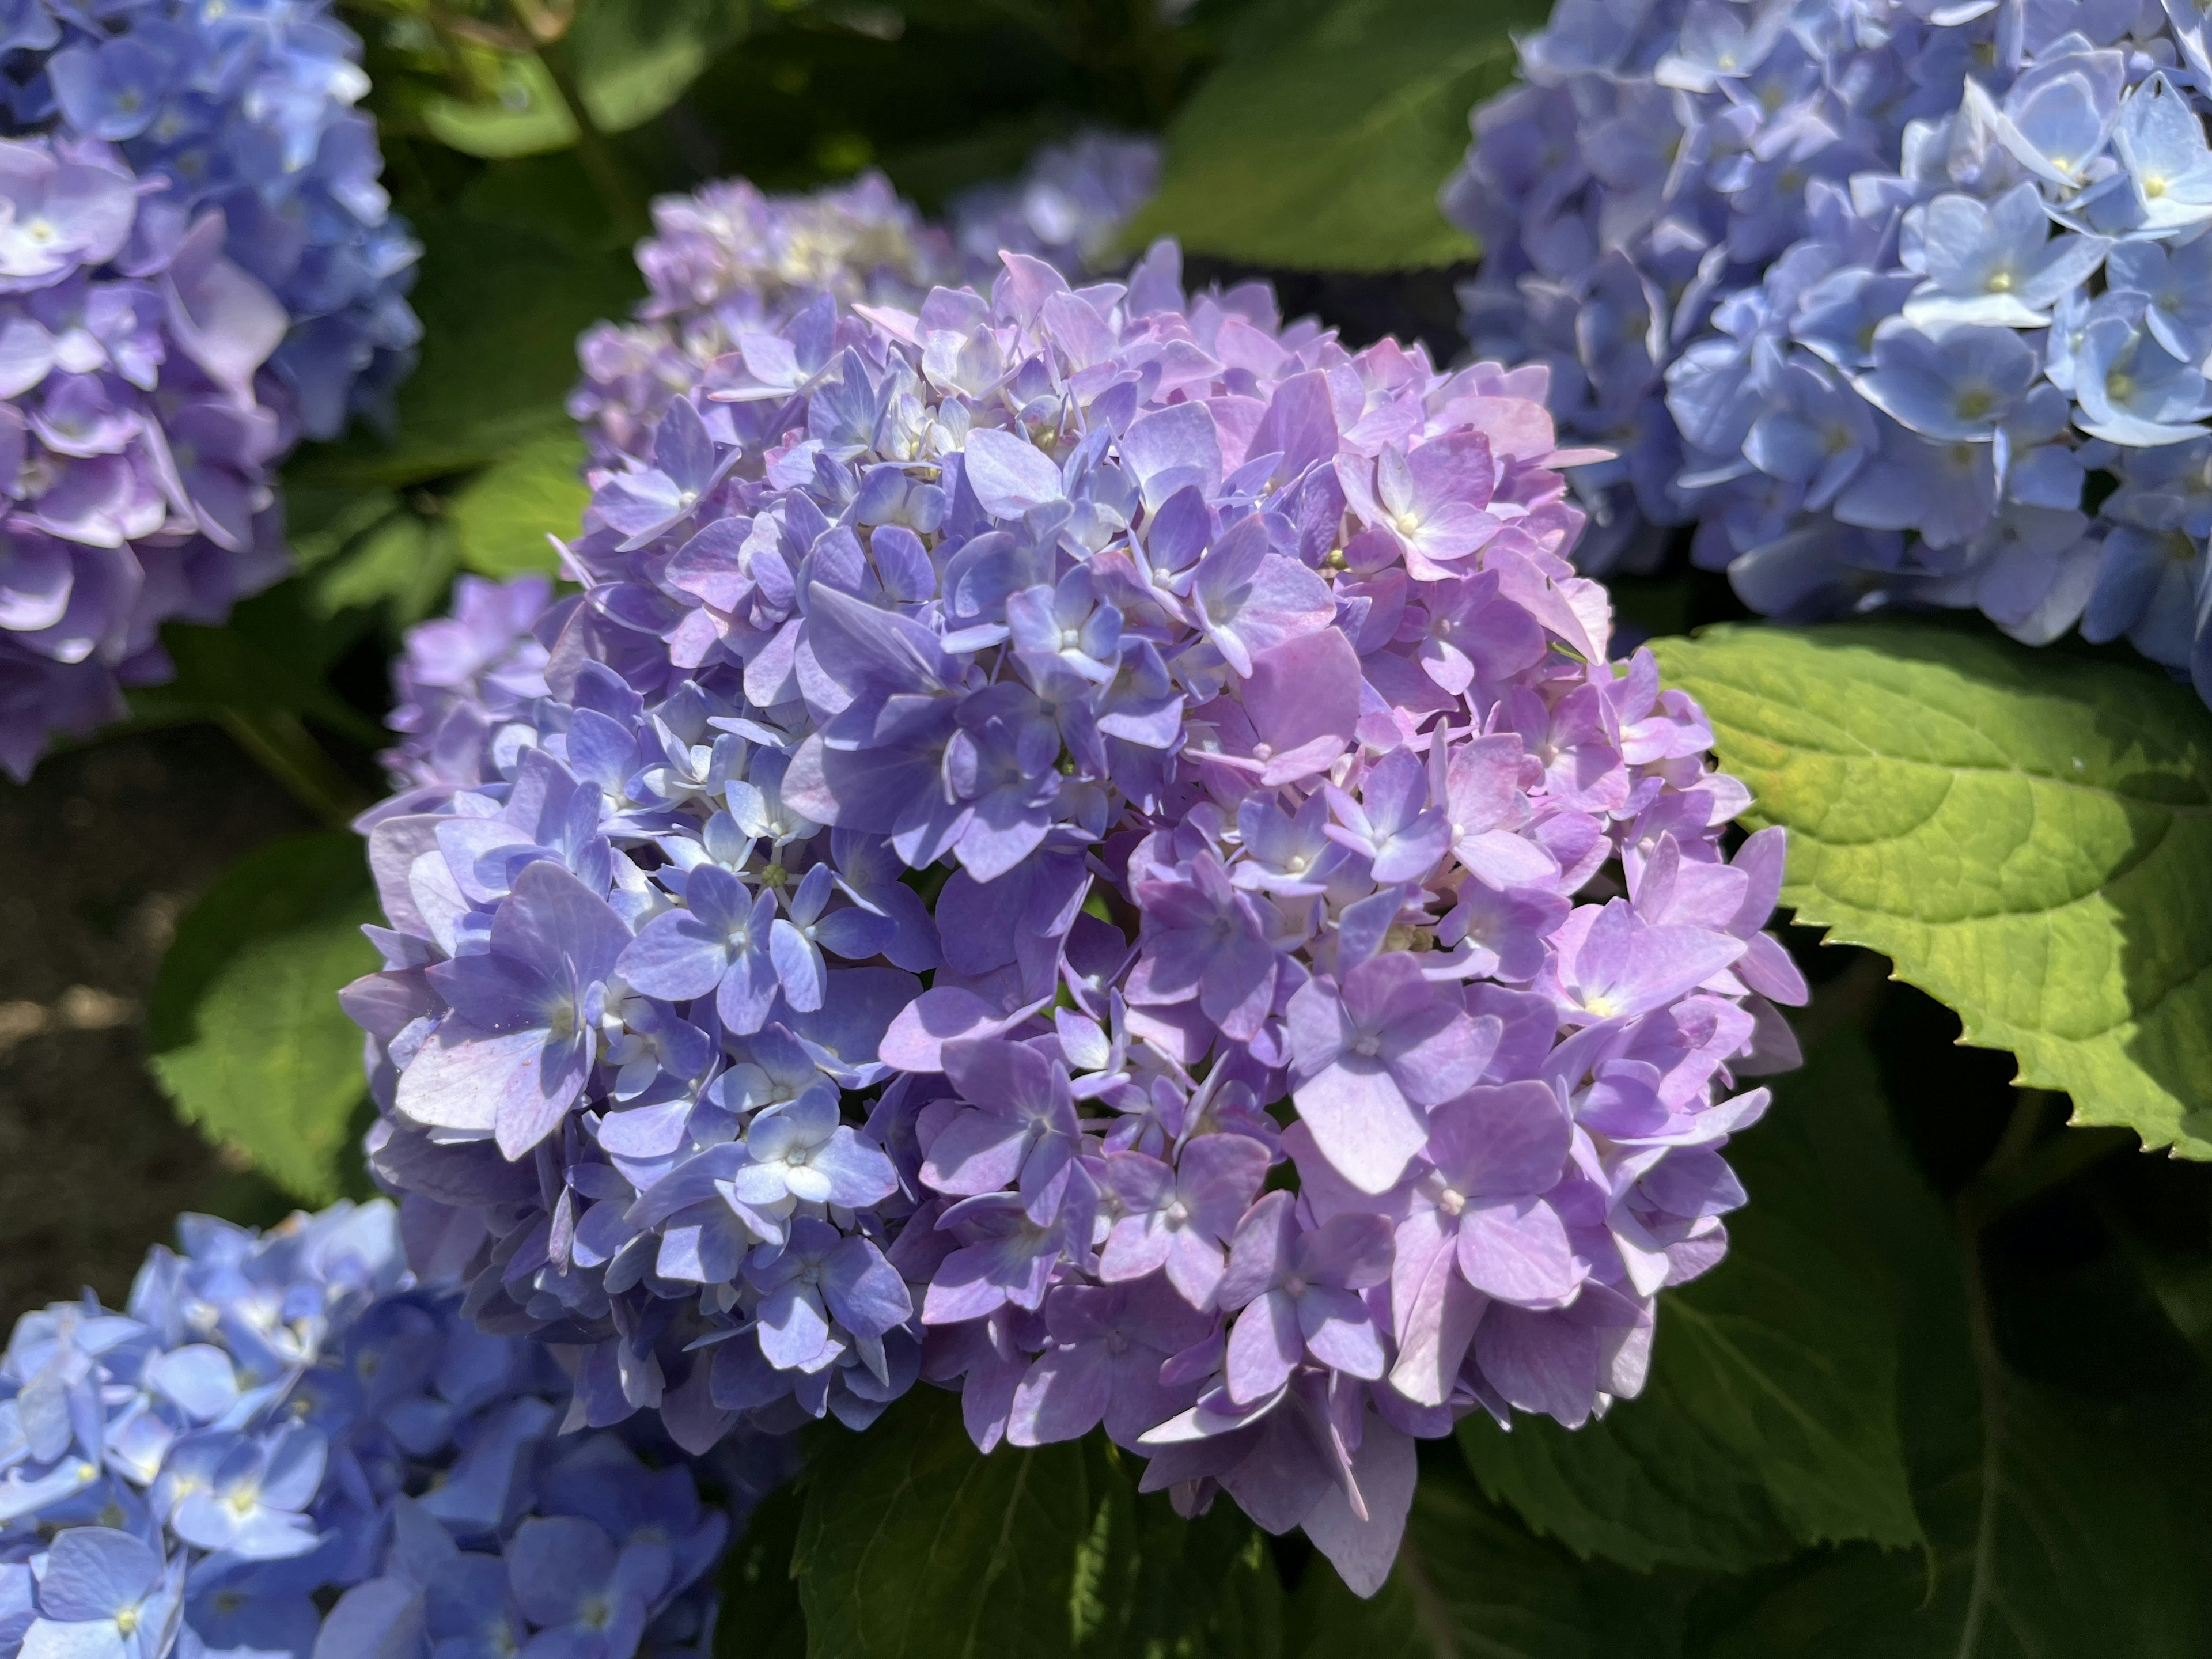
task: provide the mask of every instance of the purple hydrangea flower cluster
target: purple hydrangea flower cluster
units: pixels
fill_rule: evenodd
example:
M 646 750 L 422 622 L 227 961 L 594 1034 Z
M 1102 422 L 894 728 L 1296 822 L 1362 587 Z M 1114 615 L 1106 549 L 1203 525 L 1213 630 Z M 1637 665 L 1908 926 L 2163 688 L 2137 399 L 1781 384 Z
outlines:
M 653 428 L 672 400 L 690 392 L 749 334 L 775 334 L 817 296 L 914 309 L 933 286 L 964 283 L 988 289 L 1003 248 L 1035 255 L 1070 271 L 1103 270 L 1112 262 L 1121 228 L 1157 188 L 1160 155 L 1157 141 L 1087 132 L 1068 144 L 1042 148 L 1017 180 L 977 187 L 952 202 L 949 229 L 931 224 L 878 173 L 811 193 L 767 196 L 743 179 L 709 185 L 693 195 L 662 197 L 652 208 L 657 234 L 639 245 L 637 259 L 652 290 L 631 323 L 597 325 L 578 343 L 584 379 L 570 394 L 569 412 L 583 424 L 594 466 L 649 459 Z
M 402 743 L 380 757 L 398 787 L 471 787 L 484 781 L 482 763 L 491 731 L 549 693 L 544 677 L 549 653 L 533 633 L 551 606 L 552 582 L 543 576 L 526 574 L 501 584 L 465 574 L 456 581 L 450 614 L 409 629 L 402 654 L 393 665 L 394 706 L 386 721 Z
M 155 1249 L 119 1315 L 87 1297 L 22 1316 L 0 1362 L 0 1654 L 45 1659 L 70 1656 L 374 1653 L 400 1659 L 518 1650 L 674 1656 L 708 1652 L 715 1602 L 710 1571 L 729 1532 L 728 1516 L 702 1504 L 690 1469 L 648 1468 L 623 1441 L 604 1432 L 559 1437 L 564 1376 L 542 1346 L 479 1333 L 460 1316 L 456 1295 L 416 1288 L 403 1267 L 392 1206 L 382 1202 L 301 1217 L 264 1237 L 199 1216 L 179 1222 L 181 1254 Z
M 823 293 L 841 302 L 908 303 L 954 271 L 951 241 L 898 195 L 884 175 L 870 171 L 848 185 L 804 194 L 768 195 L 742 179 L 710 184 L 690 196 L 663 196 L 652 204 L 655 234 L 638 244 L 637 262 L 651 290 L 629 324 L 598 324 L 579 340 L 578 354 L 584 378 L 569 396 L 569 411 L 583 428 L 595 466 L 649 456 L 653 433 L 669 402 L 689 392 L 717 360 L 735 350 L 742 336 L 780 331 L 793 313 Z
M 965 279 L 981 289 L 996 275 L 1000 253 L 1010 250 L 1042 258 L 1068 274 L 1105 274 L 1123 262 L 1120 242 L 1124 227 L 1158 191 L 1162 164 L 1161 145 L 1152 137 L 1090 131 L 1065 143 L 1040 148 L 1018 179 L 974 186 L 949 204 L 949 230 L 966 267 Z
M 381 1111 L 371 1160 L 417 1231 L 464 1268 L 479 1321 L 580 1348 L 577 1412 L 595 1425 L 656 1407 L 684 1443 L 831 1414 L 861 1427 L 919 1375 L 963 1387 L 978 1443 L 1063 1438 L 1103 1421 L 1192 1506 L 1224 1488 L 1268 1527 L 1305 1526 L 1358 1586 L 1380 1583 L 1410 1495 L 1410 1441 L 1479 1405 L 1582 1419 L 1639 1382 L 1657 1290 L 1717 1261 L 1737 1191 L 1715 1148 L 1764 1104 L 1725 1085 L 1793 1052 L 1763 999 L 1802 993 L 1764 924 L 1780 878 L 1776 834 L 1723 860 L 1718 834 L 1747 798 L 1707 764 L 1710 731 L 1646 658 L 1609 665 L 1607 597 L 1565 559 L 1579 531 L 1539 369 L 1443 371 L 1395 342 L 1351 353 L 1311 322 L 1283 326 L 1264 286 L 1187 297 L 1165 243 L 1122 282 L 1074 288 L 1048 264 L 1011 252 L 990 295 L 939 288 L 912 310 L 820 297 L 718 361 L 661 416 L 648 454 L 603 473 L 567 568 L 583 587 L 521 633 L 520 589 L 417 641 L 409 675 L 453 701 L 401 745 L 407 788 L 364 821 L 386 909 L 385 969 L 349 989 Z M 526 660 L 547 694 L 467 692 L 481 663 Z
M 1618 453 L 1578 477 L 1598 524 L 1583 553 L 1587 568 L 1653 556 L 1665 526 L 1694 523 L 1692 554 L 1759 611 L 1799 619 L 1897 604 L 1978 606 L 2015 638 L 2043 644 L 2077 624 L 2094 641 L 2123 636 L 2212 696 L 2212 602 L 2205 548 L 2212 524 L 2212 314 L 2201 298 L 2212 247 L 2212 157 L 2203 127 L 2212 65 L 2198 9 L 2141 0 L 2071 5 L 1858 0 L 1808 8 L 1717 0 L 1562 0 L 1547 27 L 1522 42 L 1522 86 L 1478 110 L 1467 166 L 1444 190 L 1445 210 L 1485 241 L 1485 267 L 1462 295 L 1475 343 L 1527 342 L 1553 371 L 1553 406 L 1566 429 Z
M 1186 722 L 1188 790 L 1100 849 L 1118 914 L 1135 914 L 1135 937 L 1085 916 L 1070 932 L 1055 1006 L 1029 1002 L 970 1036 L 909 1054 L 929 1022 L 902 1015 L 884 1052 L 945 1074 L 909 1095 L 929 1231 L 910 1223 L 892 1259 L 926 1287 L 924 1376 L 959 1383 L 977 1443 L 1041 1444 L 1104 1427 L 1188 1513 L 1224 1490 L 1270 1532 L 1301 1525 L 1363 1595 L 1388 1575 L 1413 1489 L 1414 1437 L 1441 1436 L 1468 1410 L 1542 1412 L 1572 1427 L 1642 1387 L 1659 1291 L 1707 1270 L 1726 1249 L 1721 1216 L 1744 1200 L 1719 1148 L 1765 1109 L 1764 1090 L 1727 1095 L 1731 1075 L 1793 1065 L 1796 1048 L 1768 1000 L 1802 1002 L 1804 984 L 1764 924 L 1781 881 L 1782 832 L 1760 831 L 1729 861 L 1719 836 L 1746 796 L 1705 763 L 1711 732 L 1686 698 L 1661 690 L 1648 653 L 1620 669 L 1604 660 L 1605 617 L 1563 590 L 1564 567 L 1489 546 L 1482 559 L 1433 566 L 1394 520 L 1389 451 L 1338 466 L 1354 523 L 1331 626 L 1279 642 Z M 1493 459 L 1444 434 L 1407 458 L 1437 507 L 1478 498 Z M 915 1012 L 966 994 L 933 988 Z
M 335 436 L 352 409 L 375 407 L 410 361 L 417 327 L 403 296 L 417 248 L 388 213 L 372 125 L 350 106 L 366 88 L 356 39 L 329 15 L 326 0 L 226 7 L 163 0 L 100 8 L 99 24 L 76 6 L 27 0 L 8 12 L 0 181 L 0 490 L 9 500 L 0 561 L 0 767 L 22 777 L 55 732 L 82 734 L 122 713 L 120 687 L 158 682 L 170 672 L 155 633 L 165 620 L 221 621 L 234 600 L 274 580 L 287 562 L 270 473 L 299 435 Z

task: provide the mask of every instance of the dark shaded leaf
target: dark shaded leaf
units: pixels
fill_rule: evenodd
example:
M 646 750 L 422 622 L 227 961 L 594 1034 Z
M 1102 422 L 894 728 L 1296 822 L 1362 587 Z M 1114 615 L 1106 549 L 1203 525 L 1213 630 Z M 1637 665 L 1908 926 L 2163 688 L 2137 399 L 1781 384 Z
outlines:
M 805 1504 L 793 1561 L 811 1654 L 818 1659 L 921 1659 L 1003 1653 L 1191 1656 L 1266 1659 L 1280 1653 L 1280 1589 L 1256 1533 L 1225 1504 L 1193 1526 L 1176 1518 L 1162 1497 L 1137 1498 L 1133 1479 L 1101 1437 L 1033 1449 L 1004 1447 L 986 1458 L 968 1441 L 957 1399 L 925 1388 L 907 1397 L 866 1432 L 818 1442 L 805 1479 Z
M 1802 1121 L 1826 1109 L 1834 1081 L 1819 1067 L 1783 1081 L 1765 1121 L 1730 1141 L 1727 1152 L 1752 1198 L 1730 1220 L 1729 1254 L 1707 1275 L 1662 1295 L 1652 1372 L 1644 1394 L 1575 1432 L 1542 1418 L 1518 1417 L 1510 1435 L 1480 1414 L 1462 1423 L 1458 1439 L 1486 1489 L 1580 1553 L 1604 1556 L 1640 1570 L 1671 1565 L 1729 1571 L 1786 1558 L 1805 1545 L 1863 1539 L 1899 1547 L 1919 1541 L 1896 1414 L 1897 1325 L 1858 1216 L 1838 1206 L 1820 1153 L 1802 1134 Z

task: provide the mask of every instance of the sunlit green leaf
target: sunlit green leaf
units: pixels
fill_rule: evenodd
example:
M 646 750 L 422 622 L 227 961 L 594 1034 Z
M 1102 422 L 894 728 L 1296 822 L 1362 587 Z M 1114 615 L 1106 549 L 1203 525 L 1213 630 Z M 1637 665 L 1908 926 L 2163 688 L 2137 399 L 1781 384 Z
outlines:
M 425 100 L 420 112 L 425 126 L 439 141 L 470 155 L 495 159 L 519 157 L 564 148 L 576 142 L 578 130 L 550 73 L 536 57 L 519 54 L 503 61 L 496 99 L 476 103 L 442 94 Z
M 580 477 L 585 450 L 580 436 L 572 429 L 549 433 L 515 449 L 483 471 L 452 500 L 447 509 L 461 566 L 479 574 L 501 579 L 527 572 L 556 572 L 559 557 L 547 538 L 574 538 L 590 493 Z
M 1896 624 L 1798 631 L 1734 626 L 1656 645 L 1667 677 L 1699 698 L 1714 723 L 1721 762 L 1753 790 L 1756 821 L 1788 826 L 1791 847 L 1782 902 L 1836 941 L 1866 945 L 1893 959 L 1898 975 L 1958 1012 L 1967 1042 L 2014 1051 L 2023 1084 L 2069 1092 L 2077 1123 L 2130 1127 L 2150 1146 L 2212 1158 L 2212 715 L 2191 692 L 2150 668 L 2081 659 L 1942 629 Z

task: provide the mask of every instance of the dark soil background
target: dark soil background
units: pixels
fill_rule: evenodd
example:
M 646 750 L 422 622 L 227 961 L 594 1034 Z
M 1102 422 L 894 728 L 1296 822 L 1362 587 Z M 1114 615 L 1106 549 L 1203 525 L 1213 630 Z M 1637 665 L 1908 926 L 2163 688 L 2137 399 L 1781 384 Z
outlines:
M 46 759 L 26 787 L 0 780 L 0 1330 L 20 1311 L 91 1288 L 118 1306 L 148 1245 L 170 1238 L 178 1212 L 200 1209 L 258 1221 L 286 1208 L 269 1188 L 179 1121 L 144 1062 L 143 1012 L 176 921 L 233 859 L 260 842 L 312 826 L 304 811 L 218 729 L 191 727 L 118 738 Z

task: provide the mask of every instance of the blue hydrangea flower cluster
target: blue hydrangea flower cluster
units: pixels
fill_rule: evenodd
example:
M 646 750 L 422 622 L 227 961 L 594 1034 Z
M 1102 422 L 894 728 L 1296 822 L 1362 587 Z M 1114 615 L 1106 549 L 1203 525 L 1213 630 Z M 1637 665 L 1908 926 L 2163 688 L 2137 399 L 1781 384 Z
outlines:
M 636 258 L 651 290 L 631 323 L 597 325 L 578 343 L 583 379 L 570 395 L 569 411 L 583 425 L 594 466 L 649 459 L 653 431 L 671 400 L 689 392 L 748 334 L 775 334 L 817 297 L 914 309 L 933 286 L 967 283 L 987 289 L 997 272 L 1001 248 L 1032 254 L 1071 272 L 1102 270 L 1114 259 L 1120 228 L 1156 190 L 1160 156 L 1156 141 L 1093 133 L 1040 149 L 1018 179 L 978 187 L 953 201 L 949 228 L 932 225 L 878 173 L 865 173 L 850 184 L 796 195 L 766 195 L 742 179 L 711 184 L 692 195 L 663 197 L 653 205 L 656 234 L 640 244 Z
M 417 249 L 388 211 L 372 125 L 350 106 L 366 88 L 356 41 L 318 0 L 234 6 L 160 0 L 86 10 L 53 0 L 24 0 L 6 10 L 0 107 L 0 493 L 8 499 L 0 558 L 0 767 L 22 777 L 55 732 L 81 735 L 122 713 L 120 688 L 167 678 L 157 627 L 171 618 L 212 623 L 283 571 L 287 560 L 270 476 L 299 435 L 335 436 L 351 410 L 377 408 L 410 362 L 417 325 L 403 297 Z
M 1412 1443 L 1472 1409 L 1544 1411 L 1574 1424 L 1640 1384 L 1657 1291 L 1717 1261 L 1738 1191 L 1717 1148 L 1765 1103 L 1732 1082 L 1793 1052 L 1766 1002 L 1803 989 L 1763 926 L 1780 876 L 1776 833 L 1725 860 L 1718 836 L 1747 797 L 1709 765 L 1710 730 L 1645 659 L 1610 665 L 1607 597 L 1565 559 L 1580 530 L 1539 369 L 1445 371 L 1390 341 L 1353 354 L 1310 322 L 1284 326 L 1264 286 L 1188 297 L 1166 243 L 1121 282 L 1076 287 L 1045 261 L 1011 252 L 990 294 L 939 287 L 911 310 L 818 295 L 715 361 L 662 412 L 647 454 L 604 470 L 566 568 L 582 587 L 524 628 L 527 592 L 478 592 L 410 653 L 413 702 L 398 794 L 364 820 L 389 927 L 372 930 L 386 966 L 349 989 L 381 1111 L 371 1160 L 417 1231 L 466 1263 L 470 1310 L 490 1328 L 579 1347 L 578 1415 L 601 1425 L 646 1409 L 775 1429 L 830 1413 L 861 1428 L 919 1375 L 961 1388 L 979 1444 L 1066 1438 L 1103 1422 L 1189 1508 L 1224 1490 L 1271 1529 L 1302 1526 L 1363 1590 L 1388 1572 L 1412 1492 Z
M 120 1314 L 87 1298 L 22 1316 L 0 1362 L 0 1653 L 9 1659 L 365 1654 L 402 1659 L 532 1650 L 673 1658 L 708 1653 L 715 1607 L 712 1571 L 731 1524 L 679 1461 L 656 1471 L 613 1435 L 559 1435 L 566 1379 L 543 1346 L 481 1333 L 460 1315 L 458 1295 L 416 1287 L 402 1264 L 393 1206 L 381 1201 L 299 1217 L 264 1237 L 199 1216 L 179 1222 L 180 1253 L 153 1251 Z
M 1653 556 L 1668 526 L 1696 525 L 1692 553 L 1760 611 L 1801 619 L 1897 604 L 1978 606 L 2015 638 L 2042 644 L 2077 624 L 2094 641 L 2123 636 L 2212 696 L 2212 604 L 2205 546 L 2212 525 L 2212 312 L 2203 297 L 2212 252 L 2212 155 L 2203 128 L 2212 80 L 2203 15 L 2192 5 L 2133 0 L 2068 3 L 1840 0 L 1809 6 L 1715 0 L 1565 0 L 1521 48 L 1524 85 L 1476 111 L 1467 166 L 1445 188 L 1445 210 L 1484 241 L 1486 259 L 1462 298 L 1479 350 L 1507 342 L 1553 369 L 1553 407 L 1567 430 L 1618 453 L 1577 477 L 1597 522 L 1583 555 L 1588 568 Z

